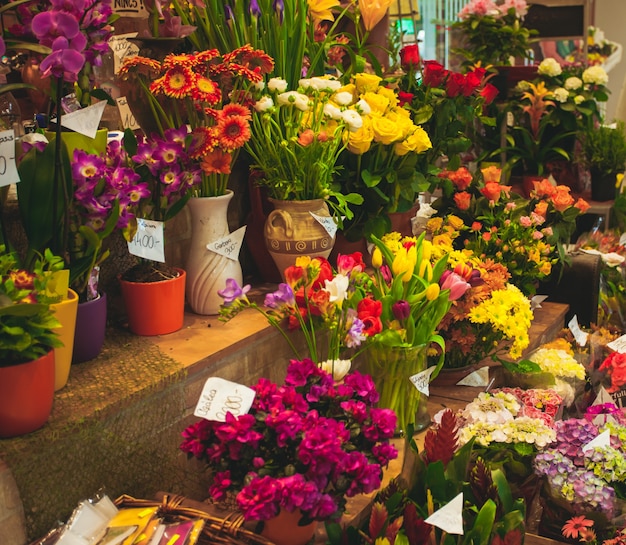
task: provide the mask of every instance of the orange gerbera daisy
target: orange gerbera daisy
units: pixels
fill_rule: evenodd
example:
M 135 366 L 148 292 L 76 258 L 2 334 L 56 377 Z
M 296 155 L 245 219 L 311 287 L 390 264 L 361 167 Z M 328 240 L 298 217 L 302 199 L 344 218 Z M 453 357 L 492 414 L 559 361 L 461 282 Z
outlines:
M 169 53 L 164 59 L 162 63 L 162 69 L 169 70 L 173 68 L 178 66 L 182 66 L 192 68 L 202 63 L 198 59 L 196 55 L 190 54 L 179 54 Z
M 163 77 L 163 92 L 166 96 L 178 99 L 188 97 L 196 86 L 196 75 L 190 68 L 182 66 L 176 66 L 167 71 L 167 72 Z
M 270 73 L 274 67 L 274 62 L 272 58 L 264 52 L 260 50 L 254 50 L 251 48 L 240 55 L 239 59 L 239 63 L 248 67 L 256 73 L 260 73 L 261 75 Z
M 218 143 L 214 132 L 214 128 L 208 127 L 196 127 L 191 132 L 191 137 L 188 152 L 191 159 L 198 159 L 206 155 L 214 149 Z
M 204 172 L 209 175 L 214 174 L 231 174 L 231 161 L 232 159 L 230 154 L 219 149 L 215 149 L 203 157 L 200 164 L 201 167 Z
M 216 49 L 211 49 L 209 50 L 205 50 L 200 52 L 196 54 L 196 58 L 202 63 L 206 63 L 210 61 L 219 56 L 219 51 Z
M 119 75 L 122 79 L 129 74 L 131 70 L 136 69 L 139 71 L 159 71 L 161 67 L 160 63 L 156 60 L 140 56 L 136 56 L 125 59 L 119 71 Z
M 213 105 L 218 103 L 222 99 L 221 91 L 214 81 L 204 76 L 197 75 L 195 85 L 192 92 L 192 98 L 197 101 L 204 102 Z
M 242 104 L 238 103 L 230 103 L 225 105 L 224 105 L 221 111 L 220 117 L 234 116 L 238 116 L 242 117 L 246 119 L 250 119 L 251 117 L 250 109 Z
M 562 530 L 563 537 L 577 539 L 582 531 L 592 527 L 594 523 L 592 520 L 587 519 L 584 515 L 580 515 L 571 518 L 563 525 Z
M 228 116 L 219 119 L 217 127 L 217 135 L 220 147 L 225 150 L 230 151 L 240 148 L 249 140 L 251 135 L 248 120 L 240 116 Z

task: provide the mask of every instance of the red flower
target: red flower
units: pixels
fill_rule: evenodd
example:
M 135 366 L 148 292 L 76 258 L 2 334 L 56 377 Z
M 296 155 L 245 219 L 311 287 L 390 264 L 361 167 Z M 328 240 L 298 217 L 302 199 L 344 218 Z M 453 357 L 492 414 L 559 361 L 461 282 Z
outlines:
M 496 182 L 488 182 L 480 191 L 489 201 L 493 201 L 497 202 L 499 200 L 502 193 L 508 194 L 510 190 L 510 186 L 503 186 Z
M 448 73 L 448 72 L 439 62 L 435 61 L 424 61 L 423 78 L 423 82 L 425 86 L 432 87 L 439 87 L 445 79 Z
M 474 71 L 467 73 L 464 78 L 463 87 L 463 95 L 468 98 L 479 86 L 481 84 L 482 78 L 478 72 Z
M 454 194 L 454 201 L 459 210 L 464 211 L 469 209 L 471 201 L 471 194 L 465 191 Z
M 407 92 L 403 91 L 398 91 L 398 96 L 399 104 L 400 108 L 406 104 L 410 104 L 414 98 L 414 94 L 412 93 Z
M 369 337 L 376 335 L 382 331 L 382 323 L 379 317 L 373 316 L 368 316 L 362 319 L 363 323 L 363 333 Z
M 499 94 L 499 90 L 491 83 L 488 83 L 480 90 L 479 94 L 484 100 L 485 105 L 491 104 Z
M 465 76 L 459 73 L 455 72 L 450 72 L 446 82 L 446 90 L 448 98 L 454 98 L 462 94 L 464 89 L 465 83 Z
M 369 297 L 363 299 L 358 303 L 357 308 L 357 314 L 358 318 L 364 321 L 369 317 L 379 317 L 382 313 L 382 302 L 373 299 Z
M 409 70 L 410 68 L 418 66 L 420 61 L 419 48 L 417 44 L 413 44 L 404 47 L 400 50 L 400 54 L 401 66 L 404 70 Z

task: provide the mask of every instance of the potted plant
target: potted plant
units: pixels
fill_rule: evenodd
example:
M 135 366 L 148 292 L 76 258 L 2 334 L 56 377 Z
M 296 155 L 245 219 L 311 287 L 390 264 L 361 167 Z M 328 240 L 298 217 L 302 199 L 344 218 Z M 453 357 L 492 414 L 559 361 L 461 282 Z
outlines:
M 615 127 L 601 125 L 585 133 L 582 138 L 582 142 L 585 164 L 589 167 L 591 174 L 591 195 L 593 201 L 605 201 L 615 199 L 616 195 L 616 176 L 624 171 L 626 167 L 626 139 L 624 121 L 618 121 Z
M 5 246 L 0 246 L 0 437 L 8 437 L 28 433 L 41 427 L 48 419 L 52 406 L 55 387 L 55 368 L 54 349 L 62 345 L 55 330 L 61 325 L 50 306 L 51 298 L 46 295 L 54 279 L 49 273 L 61 266 L 63 261 L 47 250 L 42 258 L 36 261 L 32 273 L 19 268 L 17 257 L 14 253 L 6 251 Z
M 391 410 L 372 407 L 378 396 L 371 378 L 358 372 L 349 373 L 340 384 L 335 384 L 331 375 L 308 359 L 303 361 L 291 360 L 283 386 L 261 378 L 253 388 L 256 393 L 250 411 L 235 417 L 232 412 L 226 412 L 225 421 L 201 420 L 184 430 L 181 449 L 189 455 L 202 460 L 211 472 L 212 482 L 208 492 L 214 501 L 221 501 L 233 495 L 245 520 L 264 521 L 262 533 L 275 544 L 304 545 L 313 535 L 316 526 L 309 526 L 308 535 L 293 541 L 294 533 L 316 521 L 337 521 L 345 510 L 347 498 L 376 490 L 381 485 L 382 469 L 397 456 L 397 450 L 389 443 L 395 428 L 395 416 Z M 290 526 L 280 518 L 288 539 L 280 540 L 273 525 L 281 512 L 291 513 L 294 521 Z

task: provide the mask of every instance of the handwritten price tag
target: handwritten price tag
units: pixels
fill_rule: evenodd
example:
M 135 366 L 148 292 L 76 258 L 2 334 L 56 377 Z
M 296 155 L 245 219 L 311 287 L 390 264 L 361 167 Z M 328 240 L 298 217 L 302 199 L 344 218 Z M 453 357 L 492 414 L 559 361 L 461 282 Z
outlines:
M 194 412 L 195 416 L 209 420 L 215 421 L 224 422 L 226 418 L 226 413 L 230 412 L 234 416 L 239 416 L 248 413 L 255 396 L 254 390 L 240 384 L 236 383 L 217 377 L 211 377 L 206 381 Z
M 337 230 L 337 225 L 335 221 L 332 217 L 325 216 L 321 216 L 317 215 L 312 212 L 309 212 L 314 219 L 326 230 L 330 237 L 334 237 Z
M 450 534 L 462 535 L 464 534 L 462 513 L 463 505 L 463 493 L 459 493 L 456 497 L 443 507 L 428 517 L 425 521 L 429 524 L 433 525 Z
M 135 43 L 128 41 L 128 38 L 135 38 L 138 33 L 134 32 L 135 33 L 122 34 L 113 36 L 109 39 L 108 44 L 113 54 L 114 64 L 114 73 L 117 74 L 125 57 L 135 56 L 139 53 L 139 48 Z
M 137 219 L 138 229 L 132 241 L 128 242 L 129 253 L 133 255 L 154 261 L 165 262 L 164 247 L 163 222 L 144 219 Z
M 607 344 L 607 347 L 619 353 L 626 353 L 626 335 L 622 335 L 622 336 Z
M 0 187 L 6 186 L 20 181 L 15 161 L 15 136 L 13 130 L 6 130 L 4 131 L 0 131 Z
M 132 113 L 127 101 L 126 97 L 118 97 L 116 101 L 123 129 L 127 129 L 136 130 L 140 128 L 140 127 Z
M 432 374 L 436 368 L 436 366 L 432 366 L 425 370 L 410 377 L 409 378 L 410 380 L 419 392 L 429 397 L 429 388 L 430 378 Z
M 580 347 L 584 347 L 586 345 L 589 335 L 589 334 L 582 331 L 578 323 L 577 317 L 578 316 L 574 315 L 568 324 L 568 327 L 573 335 L 577 343 Z
M 74 131 L 84 135 L 90 138 L 95 138 L 105 108 L 107 104 L 106 101 L 102 100 L 88 107 L 66 114 L 61 117 L 61 125 Z
M 242 244 L 246 229 L 246 225 L 237 230 L 217 240 L 206 245 L 207 249 L 235 261 L 238 259 L 239 254 Z

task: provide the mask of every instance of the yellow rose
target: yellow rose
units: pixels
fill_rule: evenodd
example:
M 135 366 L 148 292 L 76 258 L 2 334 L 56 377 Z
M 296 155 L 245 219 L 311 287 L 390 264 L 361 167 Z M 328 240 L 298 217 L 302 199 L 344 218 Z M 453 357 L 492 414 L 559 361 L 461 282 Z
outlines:
M 363 126 L 355 132 L 346 131 L 344 134 L 347 138 L 347 149 L 352 153 L 359 155 L 366 153 L 370 148 L 374 135 L 370 118 L 366 116 L 363 119 Z
M 362 94 L 371 91 L 373 92 L 377 90 L 382 80 L 382 78 L 373 74 L 358 73 L 360 74 L 355 75 L 354 80 L 358 94 Z
M 372 120 L 372 128 L 374 136 L 374 141 L 387 145 L 398 141 L 402 139 L 402 134 L 395 122 L 391 121 L 384 117 L 374 117 Z
M 552 264 L 548 261 L 544 261 L 539 268 L 540 273 L 547 275 L 551 273 Z
M 362 95 L 362 99 L 367 102 L 371 109 L 371 114 L 369 115 L 375 114 L 382 115 L 386 112 L 389 107 L 389 100 L 385 96 L 372 92 L 367 92 Z
M 456 230 L 460 230 L 463 227 L 464 223 L 462 219 L 457 216 L 453 215 L 449 215 L 447 218 L 448 223 Z
M 405 155 L 410 152 L 421 153 L 432 147 L 432 145 L 428 136 L 423 130 L 416 130 L 404 140 L 396 144 L 394 151 L 396 155 L 401 156 Z M 425 134 L 428 142 L 428 147 L 424 148 L 424 136 Z
M 410 136 L 416 140 L 415 153 L 422 153 L 427 150 L 432 148 L 432 143 L 426 131 L 421 127 L 417 126 L 415 132 Z
M 401 139 L 405 139 L 413 133 L 416 127 L 408 114 L 407 110 L 397 109 L 387 113 L 385 116 L 388 120 L 393 122 L 397 124 L 399 132 L 402 134 Z M 403 115 L 399 112 L 406 112 L 408 115 Z
M 379 87 L 377 92 L 378 94 L 386 97 L 389 101 L 390 107 L 395 108 L 398 104 L 398 99 L 396 94 L 394 90 L 386 87 Z M 404 110 L 408 113 L 409 114 L 408 110 Z

